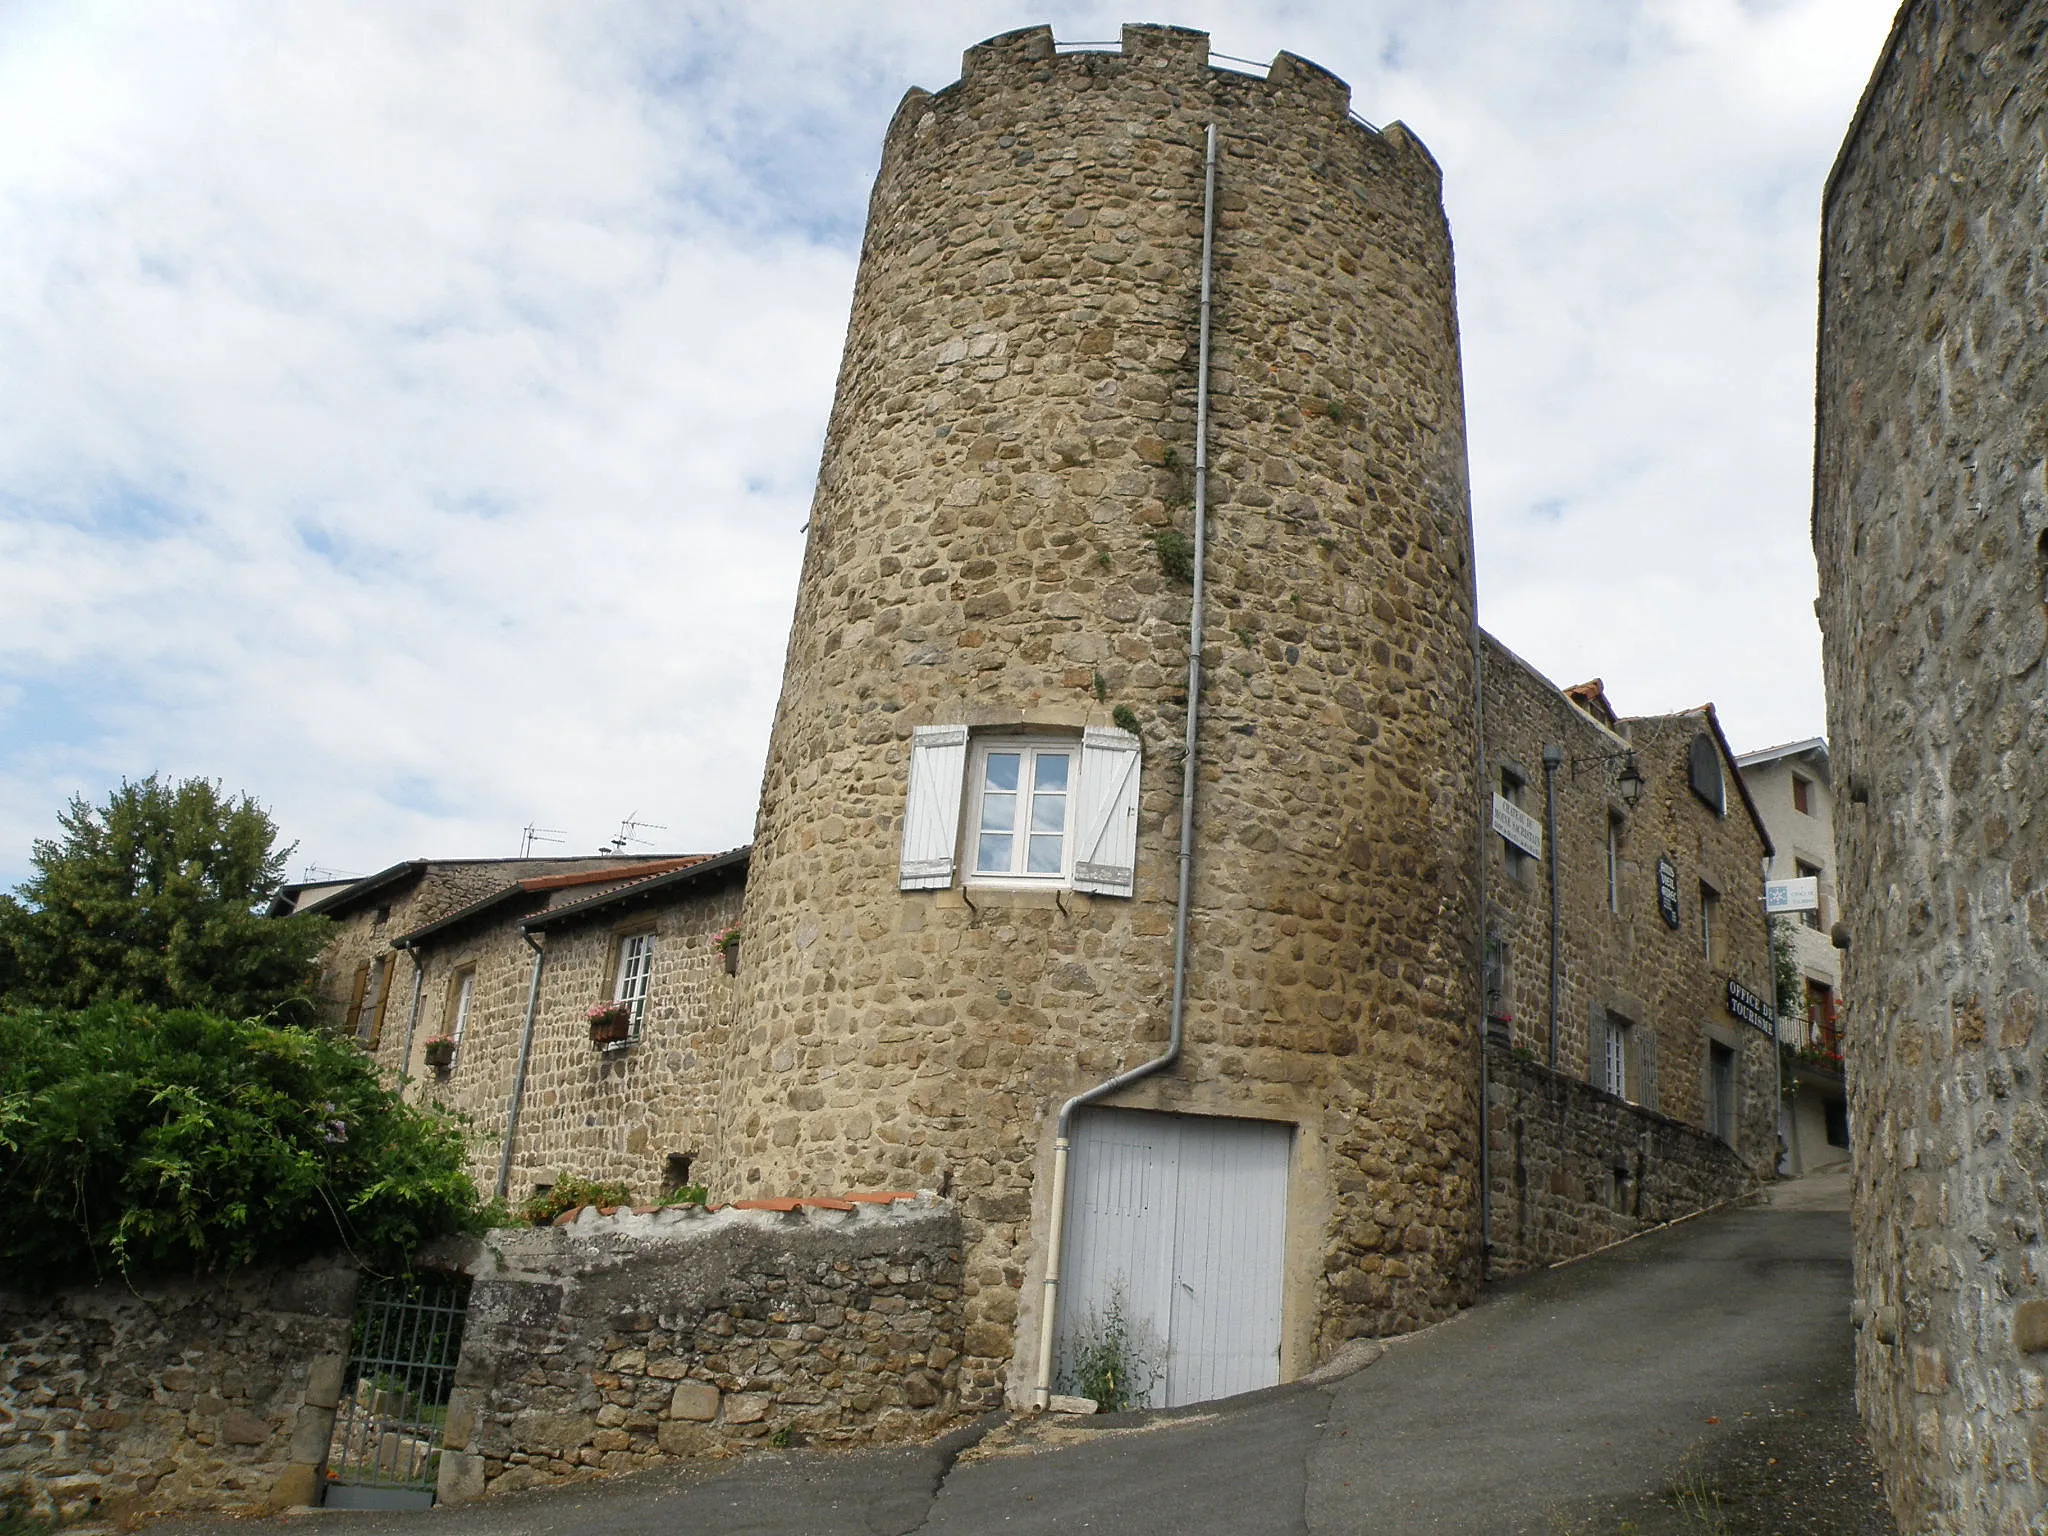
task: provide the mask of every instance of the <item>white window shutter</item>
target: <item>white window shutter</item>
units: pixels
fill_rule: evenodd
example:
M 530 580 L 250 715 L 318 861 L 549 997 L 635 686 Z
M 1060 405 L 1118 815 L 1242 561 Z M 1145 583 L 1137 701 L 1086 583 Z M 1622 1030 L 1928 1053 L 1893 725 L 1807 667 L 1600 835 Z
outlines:
M 1091 727 L 1084 731 L 1075 816 L 1076 838 L 1073 883 L 1077 890 L 1123 897 L 1134 896 L 1141 744 L 1139 737 L 1121 730 Z
M 900 889 L 945 889 L 954 882 L 968 736 L 966 726 L 915 727 L 912 741 L 908 793 L 900 857 L 899 884 Z

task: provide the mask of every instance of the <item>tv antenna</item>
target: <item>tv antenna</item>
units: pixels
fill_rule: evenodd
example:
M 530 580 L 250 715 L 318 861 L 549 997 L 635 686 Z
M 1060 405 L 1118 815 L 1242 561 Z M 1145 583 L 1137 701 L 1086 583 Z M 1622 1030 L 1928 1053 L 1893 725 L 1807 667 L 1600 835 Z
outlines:
M 537 844 L 558 844 L 566 841 L 566 833 L 560 829 L 552 829 L 538 826 L 530 823 L 522 829 L 522 842 L 519 856 L 523 859 L 529 857 Z
M 639 819 L 636 811 L 621 821 L 619 832 L 612 841 L 601 848 L 600 852 L 616 856 L 623 853 L 630 844 L 652 848 L 653 842 L 638 835 L 642 829 L 669 830 L 665 825 Z
M 361 874 L 308 863 L 302 875 L 302 883 L 312 883 L 346 879 L 351 880 L 362 878 Z

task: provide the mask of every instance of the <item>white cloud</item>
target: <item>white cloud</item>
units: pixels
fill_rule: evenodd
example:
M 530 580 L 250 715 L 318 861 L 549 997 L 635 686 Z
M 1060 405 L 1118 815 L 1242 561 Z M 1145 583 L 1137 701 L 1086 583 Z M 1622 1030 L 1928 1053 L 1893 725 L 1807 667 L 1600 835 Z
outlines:
M 154 770 L 216 775 L 267 800 L 306 860 L 360 871 L 406 855 L 511 852 L 525 820 L 569 828 L 582 850 L 637 810 L 671 847 L 723 847 L 747 837 L 867 192 L 882 129 L 903 88 L 951 81 L 962 45 L 1043 18 L 1064 38 L 1115 37 L 1117 17 L 1092 7 L 594 4 L 144 7 L 71 2 L 0 11 L 0 852 L 6 882 L 69 794 Z M 1408 121 L 1442 160 L 1458 248 L 1484 619 L 1561 682 L 1601 672 L 1624 709 L 1717 701 L 1743 745 L 1819 730 L 1820 694 L 1806 525 L 1815 233 L 1820 182 L 1889 18 L 1886 0 L 1511 1 L 1418 7 L 1334 2 L 1183 6 L 1222 51 L 1260 58 L 1286 46 L 1348 77 L 1364 116 Z

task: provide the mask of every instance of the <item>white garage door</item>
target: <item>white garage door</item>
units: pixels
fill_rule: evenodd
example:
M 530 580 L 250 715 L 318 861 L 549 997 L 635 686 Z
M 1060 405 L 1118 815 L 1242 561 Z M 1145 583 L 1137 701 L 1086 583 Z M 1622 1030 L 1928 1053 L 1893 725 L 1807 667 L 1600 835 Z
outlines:
M 1274 1384 L 1279 1378 L 1284 1230 L 1292 1126 L 1271 1122 L 1096 1108 L 1077 1115 L 1069 1176 L 1068 1259 L 1061 1297 L 1061 1375 L 1066 1377 L 1078 1343 L 1120 1297 L 1153 1407 L 1198 1402 Z

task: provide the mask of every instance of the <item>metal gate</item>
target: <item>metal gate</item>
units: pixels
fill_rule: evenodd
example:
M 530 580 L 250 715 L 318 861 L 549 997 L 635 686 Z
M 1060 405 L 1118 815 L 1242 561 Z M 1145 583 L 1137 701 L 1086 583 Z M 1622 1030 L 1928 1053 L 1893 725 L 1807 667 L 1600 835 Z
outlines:
M 449 1399 L 462 1338 L 471 1281 L 466 1275 L 424 1273 L 364 1282 L 359 1294 L 352 1327 L 349 1355 L 329 1449 L 325 1505 L 330 1508 L 415 1509 L 433 1505 Z

